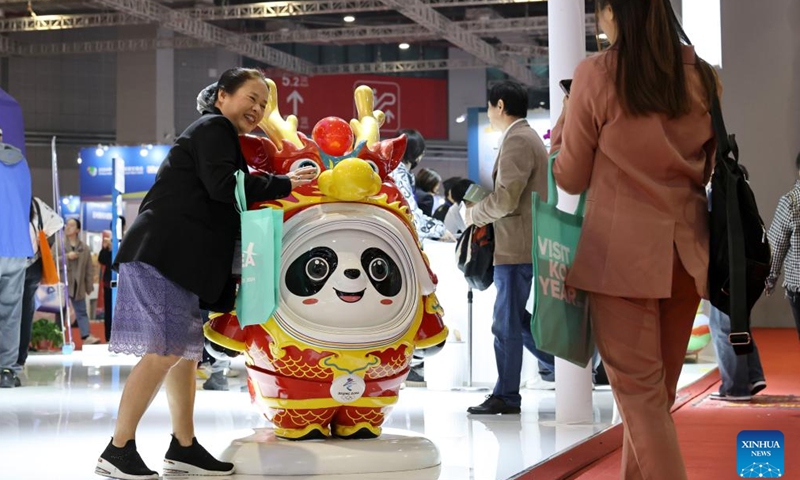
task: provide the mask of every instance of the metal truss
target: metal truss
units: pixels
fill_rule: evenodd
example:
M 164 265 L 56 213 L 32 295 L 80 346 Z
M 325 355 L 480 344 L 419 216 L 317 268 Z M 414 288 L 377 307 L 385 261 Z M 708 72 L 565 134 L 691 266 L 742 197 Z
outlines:
M 492 66 L 496 66 L 509 75 L 527 85 L 533 85 L 535 81 L 534 74 L 526 66 L 519 63 L 514 59 L 500 56 L 493 47 L 435 10 L 421 0 L 382 0 L 385 4 L 394 8 L 405 16 L 434 33 L 446 39 L 463 50 L 473 55 L 478 59 Z
M 354 41 L 384 43 L 393 42 L 399 40 L 411 41 L 432 40 L 440 37 L 428 29 L 417 24 L 404 24 L 401 25 L 374 26 L 343 28 L 312 29 L 254 34 L 248 36 L 252 39 L 259 42 L 271 44 L 278 43 L 327 43 L 332 44 Z M 524 17 L 522 18 L 496 19 L 476 21 L 467 21 L 453 22 L 458 26 L 476 35 L 510 32 L 547 33 L 547 17 Z
M 451 70 L 479 69 L 491 67 L 485 63 L 475 58 L 468 59 L 445 59 L 365 63 L 321 65 L 314 68 L 314 75 L 359 74 L 377 74 Z M 528 85 L 538 88 L 546 87 L 546 81 L 534 76 L 532 82 Z
M 302 0 L 298 1 L 278 1 L 218 7 L 199 7 L 185 10 L 195 18 L 206 20 L 220 20 L 250 18 L 267 18 L 286 17 L 304 15 L 319 15 L 348 13 L 372 11 L 387 11 L 395 9 L 381 0 Z M 483 6 L 502 4 L 513 4 L 538 2 L 543 0 L 424 0 L 423 3 L 433 8 Z
M 516 45 L 502 45 L 498 46 L 498 52 L 502 54 L 526 57 L 530 58 L 537 57 L 547 57 L 549 54 L 549 48 L 544 46 L 522 45 L 514 44 Z
M 397 40 L 416 41 L 436 39 L 441 37 L 424 27 L 416 24 L 373 26 L 341 28 L 311 29 L 251 34 L 247 36 L 256 41 L 270 44 L 279 43 L 326 43 L 335 44 L 339 42 L 350 42 L 355 41 L 380 43 L 393 42 Z M 520 17 L 470 21 L 459 21 L 453 23 L 473 34 L 480 35 L 522 32 L 532 35 L 541 35 L 546 36 L 548 32 L 548 22 L 547 17 Z M 595 18 L 593 14 L 586 16 L 586 35 L 593 35 L 596 29 Z
M 27 2 L 24 0 L 0 0 L 0 6 L 5 5 L 13 4 L 20 5 L 25 5 Z M 59 1 L 63 2 L 63 0 L 35 0 L 37 4 L 44 3 L 55 3 Z M 74 2 L 77 0 L 70 0 Z
M 93 54 L 148 51 L 159 49 L 185 49 L 214 47 L 207 42 L 188 37 L 182 36 L 178 37 L 164 37 L 145 39 L 125 39 L 79 42 L 70 42 L 39 44 L 29 44 L 17 45 L 10 53 L 20 56 L 46 56 L 80 54 Z
M 486 64 L 475 58 L 468 59 L 448 59 L 383 62 L 343 64 L 319 65 L 315 67 L 314 74 L 319 75 L 324 75 L 370 73 L 399 73 L 410 72 L 466 69 L 487 68 Z
M 297 73 L 310 73 L 312 65 L 308 62 L 262 44 L 253 41 L 247 38 L 191 17 L 185 13 L 168 8 L 151 0 L 95 0 L 95 3 L 109 7 L 126 14 L 157 22 L 163 27 L 170 29 L 187 36 L 221 46 L 229 50 L 259 61 Z
M 98 13 L 96 14 L 58 15 L 38 15 L 34 17 L 25 17 L 5 19 L 0 19 L 0 32 L 10 33 L 19 32 L 44 31 L 73 29 L 95 27 L 108 27 L 148 23 L 135 16 L 112 13 Z
M 273 18 L 307 15 L 338 14 L 365 11 L 387 11 L 392 9 L 379 0 L 338 0 L 316 1 L 301 1 L 267 2 L 232 6 L 204 7 L 178 10 L 198 20 L 217 20 Z M 0 33 L 55 30 L 97 27 L 109 27 L 149 23 L 140 17 L 115 13 L 90 13 L 88 14 L 53 15 L 39 15 L 35 17 L 27 17 L 0 19 Z M 541 0 L 426 0 L 426 4 L 436 8 L 464 6 L 478 6 L 515 3 L 528 3 Z M 19 3 L 17 0 L 9 3 Z M 5 0 L 0 0 L 1 5 Z
M 209 43 L 188 37 L 179 36 L 177 37 L 164 37 L 149 39 L 129 39 L 65 43 L 33 44 L 19 45 L 4 37 L 0 37 L 0 56 L 43 56 L 148 51 L 156 49 L 184 49 L 209 47 Z M 473 57 L 468 59 L 449 59 L 343 64 L 321 65 L 313 67 L 308 74 L 313 75 L 358 74 L 378 74 L 489 68 L 487 64 Z M 280 69 L 274 68 L 265 70 L 275 76 L 291 73 Z M 537 88 L 544 88 L 545 81 L 536 78 L 532 85 Z

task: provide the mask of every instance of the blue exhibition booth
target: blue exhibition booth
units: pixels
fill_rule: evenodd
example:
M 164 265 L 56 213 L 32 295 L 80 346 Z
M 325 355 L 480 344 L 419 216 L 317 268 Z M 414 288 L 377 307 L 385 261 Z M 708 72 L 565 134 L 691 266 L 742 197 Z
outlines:
M 143 198 L 154 182 L 159 169 L 171 146 L 167 145 L 144 145 L 140 146 L 100 146 L 81 149 L 79 153 L 80 175 L 80 193 L 79 204 L 75 206 L 75 200 L 71 198 L 61 200 L 65 205 L 70 204 L 69 212 L 77 210 L 83 219 L 83 229 L 88 232 L 99 232 L 109 229 L 112 219 L 112 207 L 111 198 L 115 181 L 112 166 L 114 159 L 122 159 L 124 163 L 124 177 L 125 193 L 122 197 L 127 201 L 137 201 Z

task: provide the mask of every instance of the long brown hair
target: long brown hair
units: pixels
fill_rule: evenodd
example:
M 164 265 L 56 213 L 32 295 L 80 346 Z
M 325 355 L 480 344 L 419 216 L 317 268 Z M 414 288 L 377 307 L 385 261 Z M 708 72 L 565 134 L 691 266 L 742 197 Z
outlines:
M 673 10 L 669 0 L 596 0 L 597 15 L 607 6 L 611 6 L 617 28 L 617 37 L 613 46 L 618 53 L 616 72 L 616 92 L 625 111 L 633 116 L 661 113 L 675 119 L 690 112 L 690 104 L 682 53 L 682 44 L 692 45 Z M 715 90 L 714 82 L 701 73 L 701 78 L 710 98 Z

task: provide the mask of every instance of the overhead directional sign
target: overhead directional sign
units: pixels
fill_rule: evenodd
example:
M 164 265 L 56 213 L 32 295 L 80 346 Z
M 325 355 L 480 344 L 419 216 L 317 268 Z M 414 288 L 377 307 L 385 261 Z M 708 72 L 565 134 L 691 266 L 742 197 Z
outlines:
M 386 119 L 381 131 L 383 137 L 394 136 L 399 129 L 410 128 L 419 130 L 425 138 L 444 139 L 448 138 L 447 101 L 447 84 L 445 80 L 381 76 L 373 75 L 332 75 L 328 76 L 286 76 L 274 77 L 278 90 L 279 105 L 282 115 L 295 115 L 298 119 L 298 129 L 308 135 L 318 121 L 329 116 L 338 116 L 348 121 L 357 115 L 353 97 L 354 89 L 361 85 L 369 85 L 375 91 L 375 109 L 383 111 Z

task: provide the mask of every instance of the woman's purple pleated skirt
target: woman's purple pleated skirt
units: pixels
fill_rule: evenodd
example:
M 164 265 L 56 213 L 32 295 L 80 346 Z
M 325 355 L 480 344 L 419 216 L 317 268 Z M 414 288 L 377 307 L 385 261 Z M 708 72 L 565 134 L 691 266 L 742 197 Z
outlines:
M 116 306 L 114 311 L 111 337 L 109 347 L 111 352 L 142 356 L 146 354 L 171 355 L 197 361 L 202 360 L 203 342 L 203 323 L 198 297 L 162 275 L 154 266 L 140 262 L 120 263 Z

